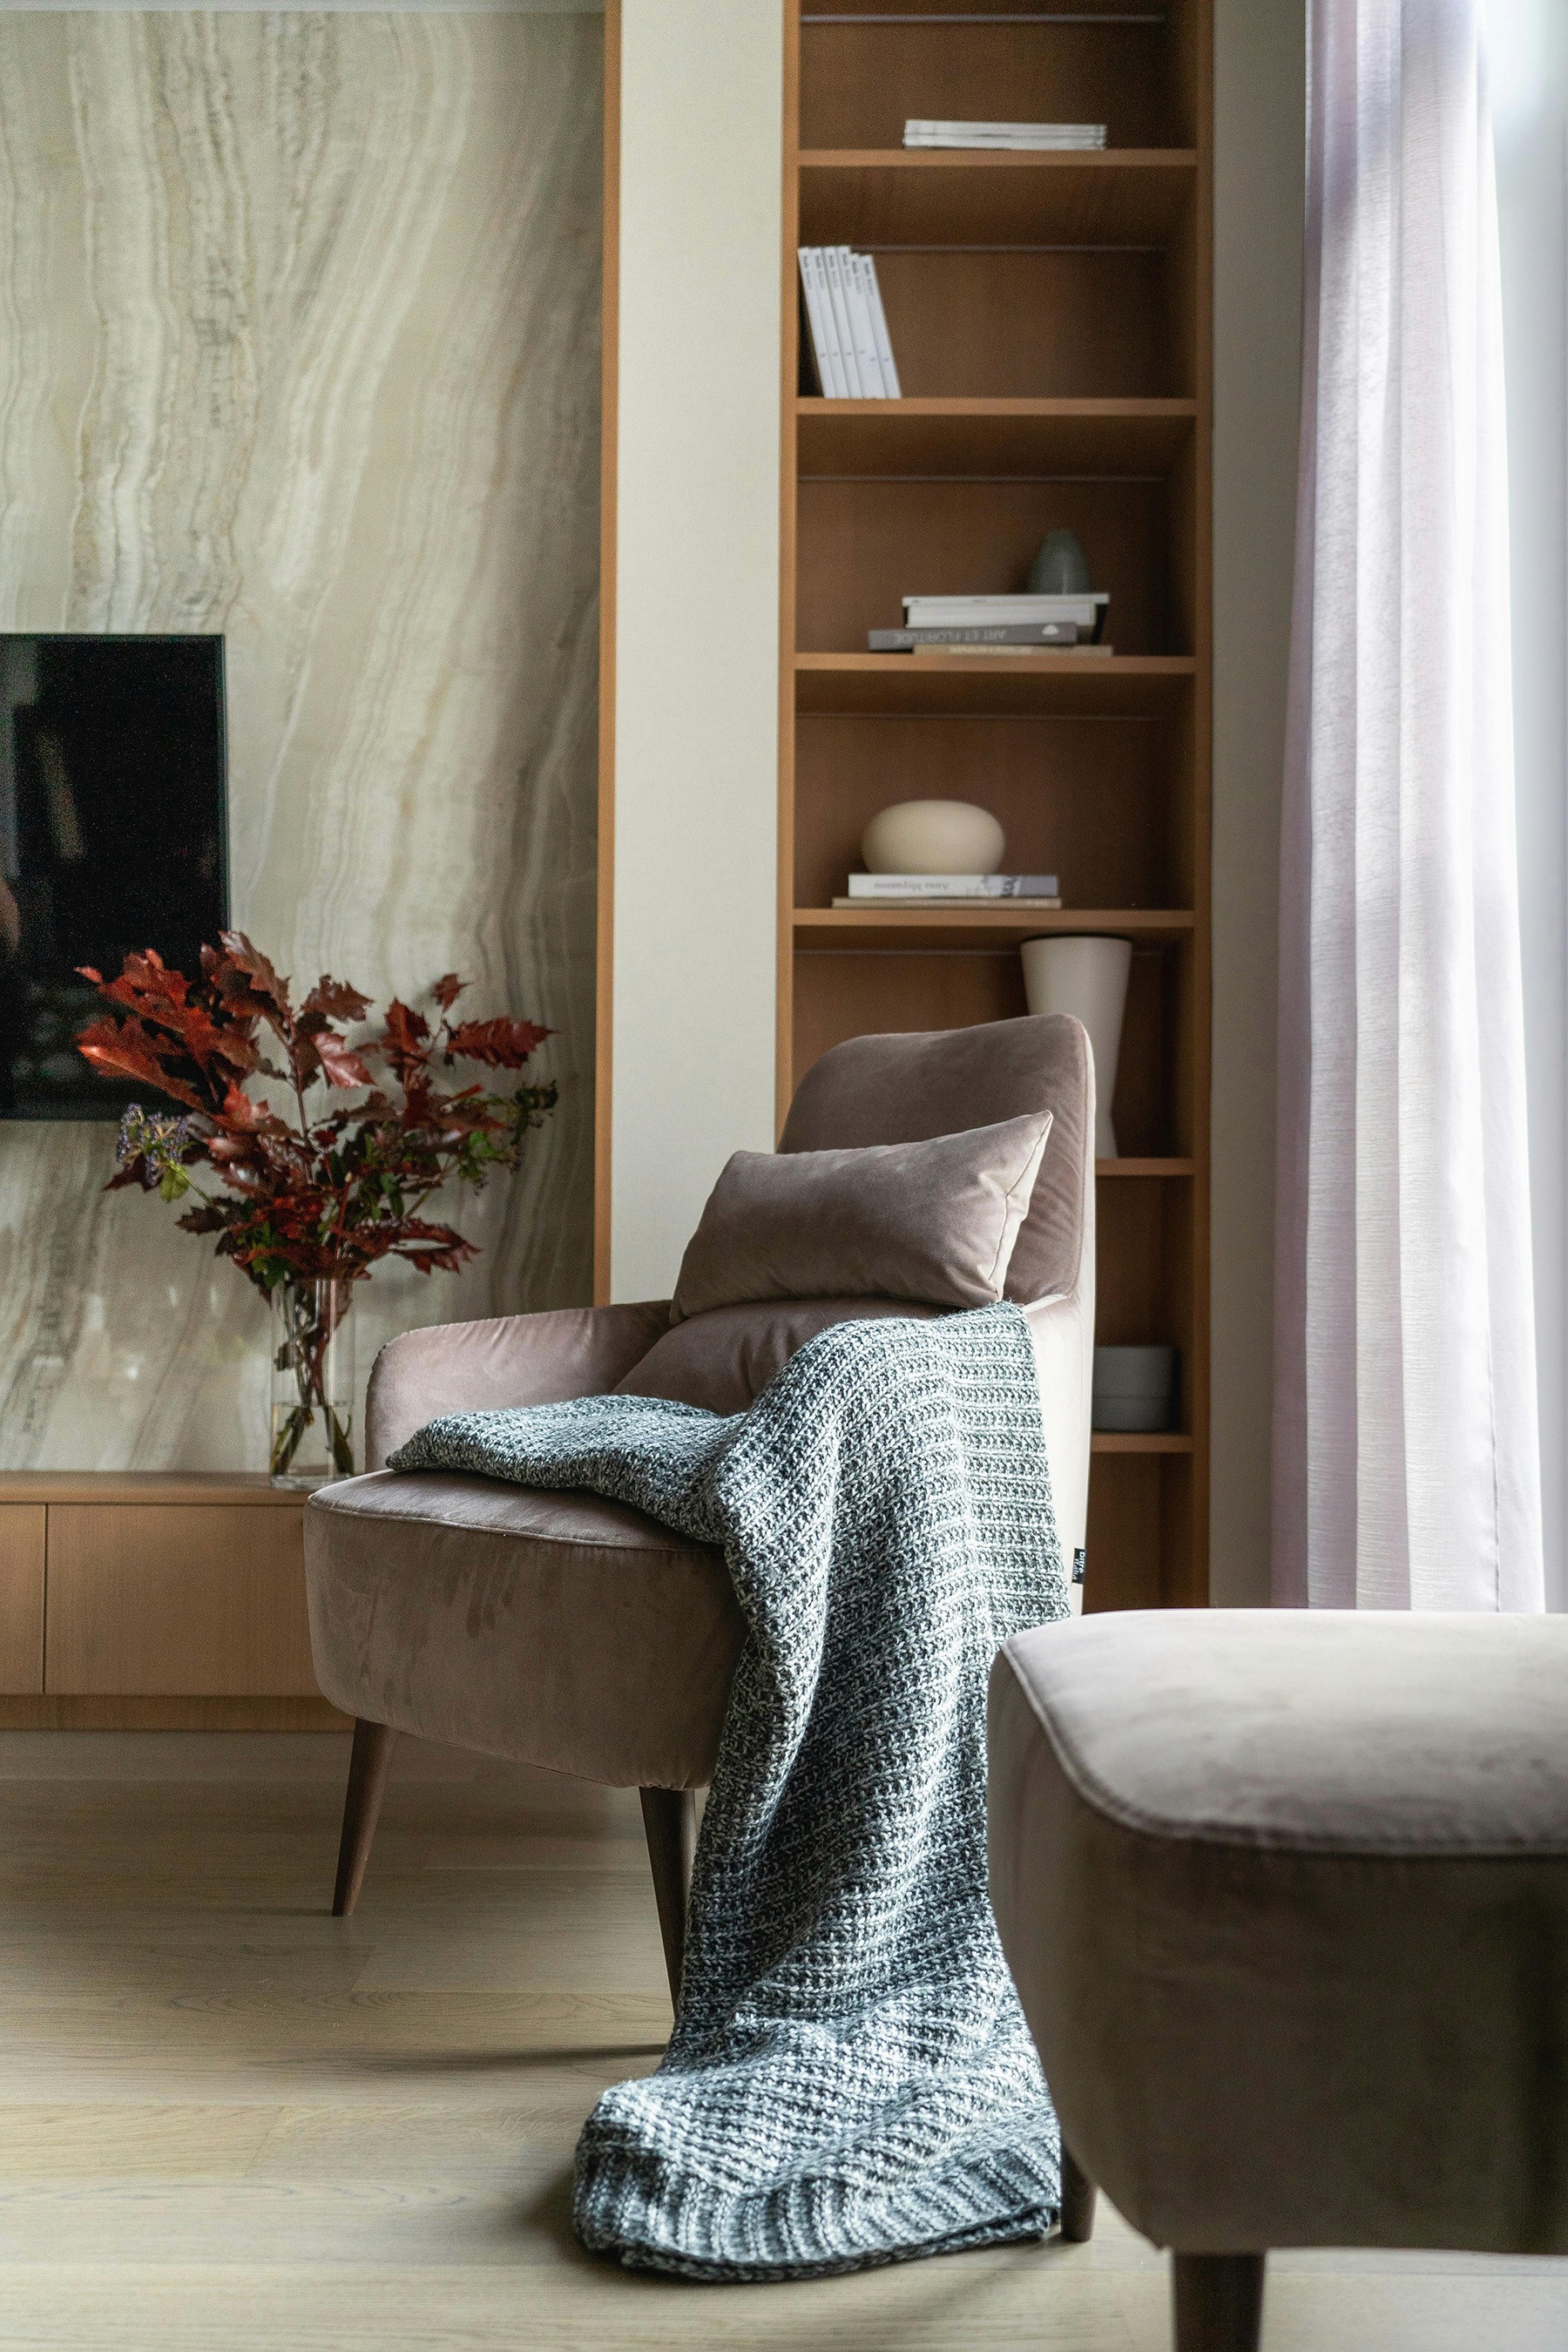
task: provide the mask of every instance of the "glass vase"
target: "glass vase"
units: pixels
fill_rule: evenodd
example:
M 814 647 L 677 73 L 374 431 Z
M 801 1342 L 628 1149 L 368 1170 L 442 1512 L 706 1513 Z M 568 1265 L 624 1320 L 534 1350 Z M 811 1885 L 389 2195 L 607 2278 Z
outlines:
M 353 1284 L 345 1280 L 285 1278 L 272 1292 L 270 1474 L 273 1485 L 308 1491 L 331 1479 L 354 1475 L 352 1427 L 353 1392 Z

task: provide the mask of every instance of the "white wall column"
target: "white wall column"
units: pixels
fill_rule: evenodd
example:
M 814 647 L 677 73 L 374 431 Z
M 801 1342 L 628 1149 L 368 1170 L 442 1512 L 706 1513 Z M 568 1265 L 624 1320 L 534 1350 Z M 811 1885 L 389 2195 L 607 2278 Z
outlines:
M 775 955 L 783 13 L 778 0 L 622 0 L 611 1167 L 611 1287 L 616 1300 L 667 1296 L 708 1192 L 731 1150 L 773 1148 Z

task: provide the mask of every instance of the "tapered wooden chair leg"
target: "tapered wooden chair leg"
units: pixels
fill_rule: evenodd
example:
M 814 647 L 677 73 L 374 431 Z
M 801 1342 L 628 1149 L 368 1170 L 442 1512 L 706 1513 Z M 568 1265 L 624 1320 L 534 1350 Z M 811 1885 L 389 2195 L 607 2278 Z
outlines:
M 1177 2254 L 1173 2258 L 1173 2291 L 1176 2352 L 1259 2352 L 1266 2258 L 1260 2254 Z
M 1097 2191 L 1095 2184 L 1082 2172 L 1064 2142 L 1062 2149 L 1060 2231 L 1063 2240 L 1071 2242 L 1087 2242 L 1092 2236 L 1096 2211 Z
M 639 1793 L 673 2008 L 679 2011 L 688 1905 L 696 1838 L 696 1799 L 694 1791 L 644 1788 Z
M 332 1908 L 333 1916 L 347 1916 L 355 1910 L 384 1792 L 396 1734 L 391 1727 L 362 1719 L 355 1721 Z

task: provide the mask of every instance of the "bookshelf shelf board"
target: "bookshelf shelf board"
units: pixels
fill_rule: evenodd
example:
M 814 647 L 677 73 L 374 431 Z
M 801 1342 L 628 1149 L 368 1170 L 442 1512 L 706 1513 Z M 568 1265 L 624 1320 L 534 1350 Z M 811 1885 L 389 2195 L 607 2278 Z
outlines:
M 1133 938 L 1148 945 L 1168 945 L 1188 937 L 1194 929 L 1194 915 L 1185 910 L 1144 909 L 1115 910 L 1070 908 L 1057 910 L 963 909 L 942 914 L 920 908 L 795 908 L 794 920 L 796 943 L 800 949 L 914 950 L 953 948 L 1007 952 L 1026 940 L 1054 933 L 1103 933 Z
M 1044 153 L 845 149 L 804 150 L 799 155 L 799 238 L 801 243 L 846 243 L 872 249 L 890 246 L 1164 246 L 1174 236 L 1192 201 L 1196 183 L 1196 155 L 1192 150 L 1152 148 Z
M 1120 27 L 1130 26 L 1163 27 L 1168 15 L 1165 8 L 1083 10 L 1059 6 L 1034 9 L 1015 6 L 996 11 L 967 9 L 949 11 L 929 7 L 905 13 L 881 6 L 871 10 L 847 10 L 840 8 L 805 9 L 801 14 L 802 27 L 913 25 L 922 29 L 934 25 L 966 30 L 978 26 L 1005 26 Z
M 1129 1157 L 1098 1160 L 1096 1163 L 1097 1179 L 1137 1178 L 1142 1179 L 1180 1179 L 1192 1177 L 1195 1171 L 1195 1162 L 1190 1158 L 1168 1157 Z
M 801 477 L 828 476 L 1022 478 L 1079 474 L 1145 476 L 1168 470 L 1193 430 L 1197 404 L 1190 399 L 1086 399 L 916 398 L 869 401 L 803 397 L 797 403 L 797 453 Z
M 1195 661 L 1188 656 L 1105 656 L 1044 653 L 1025 657 L 814 653 L 795 656 L 796 708 L 802 713 L 1027 715 L 1161 717 L 1174 709 L 1195 676 Z
M 1194 1449 L 1192 1435 L 1173 1432 L 1152 1433 L 1095 1432 L 1091 1435 L 1091 1454 L 1098 1455 L 1125 1455 L 1192 1454 Z

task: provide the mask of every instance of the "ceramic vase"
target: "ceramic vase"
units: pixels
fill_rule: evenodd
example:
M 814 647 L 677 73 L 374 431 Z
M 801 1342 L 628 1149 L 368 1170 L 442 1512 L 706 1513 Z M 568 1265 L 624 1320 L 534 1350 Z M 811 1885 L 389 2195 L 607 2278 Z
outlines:
M 1027 581 L 1028 593 L 1035 594 L 1085 594 L 1091 590 L 1091 577 L 1086 555 L 1079 540 L 1070 530 L 1059 528 L 1047 532 L 1034 561 Z
M 948 800 L 918 800 L 889 805 L 871 819 L 861 839 L 861 853 L 868 873 L 988 875 L 999 869 L 1006 844 L 1001 825 L 988 811 L 971 803 Z
M 1079 1020 L 1088 1033 L 1093 1055 L 1096 1092 L 1096 1158 L 1118 1157 L 1111 1111 L 1131 954 L 1131 942 L 1121 939 L 1085 936 L 1041 938 L 1025 942 L 1020 950 L 1028 1010 L 1033 1014 L 1069 1014 Z
M 1091 1424 L 1096 1431 L 1150 1433 L 1166 1431 L 1173 1425 L 1177 1368 L 1177 1350 L 1168 1345 L 1135 1346 L 1096 1346 L 1093 1360 Z
M 353 1284 L 342 1280 L 284 1278 L 272 1292 L 271 1449 L 269 1467 L 272 1485 L 308 1491 L 331 1479 L 354 1475 L 352 1433 L 353 1390 Z

